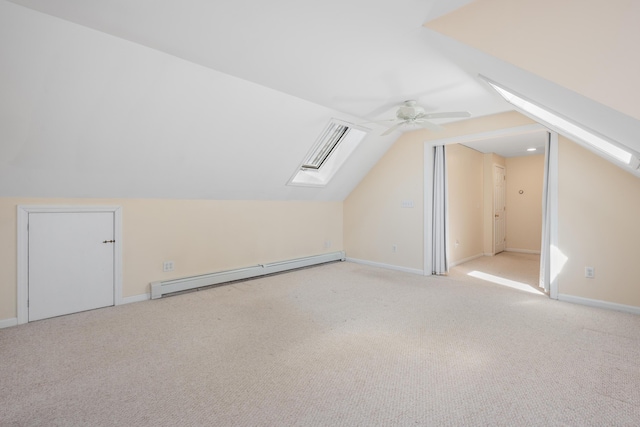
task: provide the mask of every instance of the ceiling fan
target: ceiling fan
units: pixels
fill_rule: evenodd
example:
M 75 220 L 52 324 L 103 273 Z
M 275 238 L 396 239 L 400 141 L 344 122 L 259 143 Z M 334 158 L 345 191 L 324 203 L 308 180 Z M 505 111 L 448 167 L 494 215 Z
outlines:
M 387 129 L 381 136 L 388 135 L 402 126 L 413 125 L 436 131 L 442 129 L 441 126 L 430 121 L 431 119 L 452 118 L 466 118 L 471 116 L 469 112 L 450 112 L 426 113 L 425 109 L 414 100 L 407 100 L 400 104 L 396 113 L 396 119 L 384 120 L 376 123 L 389 122 L 398 122 Z

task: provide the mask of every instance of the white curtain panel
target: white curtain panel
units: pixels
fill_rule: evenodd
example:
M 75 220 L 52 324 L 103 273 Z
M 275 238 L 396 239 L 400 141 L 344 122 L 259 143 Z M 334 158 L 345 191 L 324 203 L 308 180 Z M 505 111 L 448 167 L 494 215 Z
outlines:
M 542 199 L 542 239 L 541 246 L 540 267 L 539 286 L 549 292 L 550 284 L 550 203 L 549 180 L 550 140 L 552 135 L 548 133 L 545 149 L 543 186 Z
M 433 261 L 432 274 L 441 275 L 448 273 L 447 246 L 447 189 L 446 168 L 445 145 L 434 146 L 433 203 Z

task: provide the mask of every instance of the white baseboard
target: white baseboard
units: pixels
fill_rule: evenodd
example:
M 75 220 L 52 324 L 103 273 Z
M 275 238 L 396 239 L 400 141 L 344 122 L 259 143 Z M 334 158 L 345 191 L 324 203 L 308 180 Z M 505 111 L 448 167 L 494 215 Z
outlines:
M 506 248 L 505 251 L 508 252 L 512 252 L 530 254 L 535 254 L 540 255 L 541 252 L 538 250 L 521 249 L 513 248 Z
M 0 320 L 0 329 L 10 327 L 19 325 L 18 324 L 18 319 L 16 318 L 10 318 L 8 319 L 4 319 Z
M 640 314 L 640 307 L 626 305 L 604 301 L 586 298 L 563 294 L 558 294 L 558 300 L 561 301 L 578 304 L 599 308 L 601 308 L 619 311 L 635 314 Z
M 150 293 L 145 293 L 147 294 L 143 294 L 126 297 L 123 297 L 122 300 L 121 304 L 126 304 L 144 301 L 150 300 Z
M 126 304 L 138 302 L 145 301 L 150 299 L 150 293 L 138 295 L 122 298 L 121 304 Z M 18 318 L 10 318 L 6 319 L 0 319 L 0 329 L 19 325 L 18 324 Z
M 469 257 L 453 262 L 450 263 L 449 266 L 451 268 L 456 266 L 467 262 L 481 257 L 486 256 L 482 253 Z
M 346 261 L 365 265 L 387 269 L 392 270 L 400 271 L 413 274 L 424 275 L 424 270 L 410 268 L 371 261 L 364 260 L 346 257 Z

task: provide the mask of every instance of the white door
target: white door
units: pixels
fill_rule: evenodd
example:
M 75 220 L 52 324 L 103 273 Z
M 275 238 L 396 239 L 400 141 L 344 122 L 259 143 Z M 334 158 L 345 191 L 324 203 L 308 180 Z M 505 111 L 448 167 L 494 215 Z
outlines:
M 114 212 L 77 212 L 35 213 L 31 212 L 28 216 L 28 320 L 32 321 L 77 312 L 114 305 Z
M 498 165 L 494 165 L 494 255 L 505 250 L 506 244 L 506 176 L 504 167 Z

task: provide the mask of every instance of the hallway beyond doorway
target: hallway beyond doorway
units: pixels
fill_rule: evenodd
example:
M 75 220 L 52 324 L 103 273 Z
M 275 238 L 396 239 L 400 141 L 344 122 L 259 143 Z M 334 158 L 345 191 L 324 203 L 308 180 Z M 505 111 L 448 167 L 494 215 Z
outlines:
M 539 281 L 540 263 L 540 255 L 514 252 L 503 252 L 494 256 L 483 256 L 451 268 L 449 276 L 453 278 L 463 276 L 467 276 L 472 272 L 479 272 L 527 285 L 533 290 L 543 294 L 544 292 L 538 285 Z

